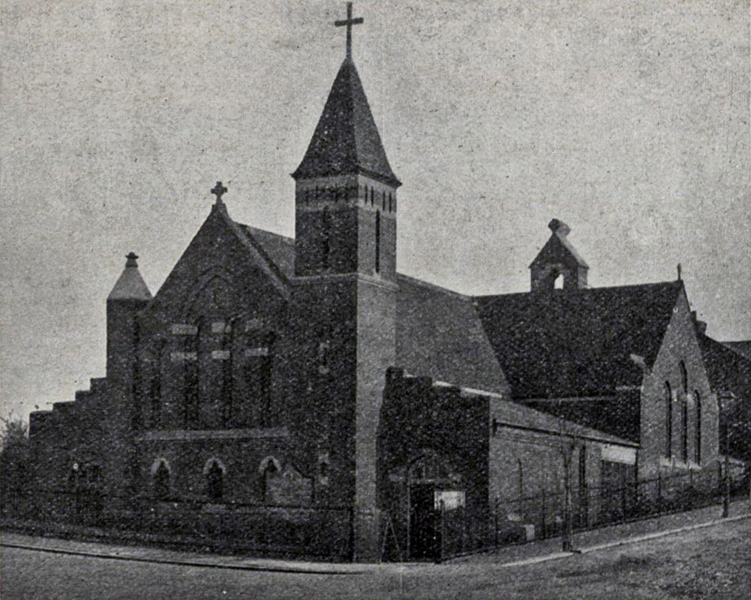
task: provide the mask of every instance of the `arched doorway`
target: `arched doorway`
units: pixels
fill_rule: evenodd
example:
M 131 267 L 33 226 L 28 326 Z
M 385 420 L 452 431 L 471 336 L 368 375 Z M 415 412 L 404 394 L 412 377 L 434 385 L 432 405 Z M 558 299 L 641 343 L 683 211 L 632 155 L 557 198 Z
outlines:
M 459 532 L 463 531 L 464 518 L 465 492 L 461 482 L 461 478 L 442 457 L 432 450 L 426 450 L 412 460 L 406 467 L 405 491 L 407 495 L 408 524 L 407 529 L 407 558 L 415 560 L 439 560 L 448 552 L 454 553 L 463 549 L 463 540 Z

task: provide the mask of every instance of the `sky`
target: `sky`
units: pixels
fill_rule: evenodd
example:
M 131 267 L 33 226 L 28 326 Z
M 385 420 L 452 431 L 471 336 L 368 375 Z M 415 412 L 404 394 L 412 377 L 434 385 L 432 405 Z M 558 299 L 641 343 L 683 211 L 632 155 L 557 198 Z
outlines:
M 570 240 L 590 265 L 589 285 L 606 286 L 674 280 L 679 262 L 691 304 L 716 340 L 751 339 L 751 224 L 749 118 L 749 0 L 474 0 L 362 0 L 353 8 L 366 22 L 354 28 L 354 58 L 392 167 L 403 184 L 399 191 L 398 267 L 401 272 L 471 295 L 528 291 L 528 266 L 549 236 L 548 221 L 557 217 L 571 226 Z M 105 301 L 131 250 L 139 254 L 140 271 L 154 294 L 210 212 L 212 186 L 220 179 L 230 189 L 224 198 L 233 219 L 289 236 L 294 236 L 294 171 L 304 154 L 345 51 L 345 33 L 332 22 L 345 17 L 345 3 L 337 1 L 183 0 L 3 0 L 0 37 L 0 393 L 3 416 L 25 417 L 32 410 L 67 400 L 105 372 Z

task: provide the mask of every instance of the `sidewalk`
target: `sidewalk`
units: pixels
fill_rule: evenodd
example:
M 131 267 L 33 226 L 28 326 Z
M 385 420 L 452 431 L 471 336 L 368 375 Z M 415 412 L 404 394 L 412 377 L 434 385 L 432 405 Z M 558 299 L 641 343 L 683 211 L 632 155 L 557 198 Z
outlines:
M 561 551 L 562 543 L 561 538 L 547 539 L 520 545 L 501 548 L 484 554 L 454 559 L 448 561 L 453 563 L 465 560 L 476 562 L 490 562 L 510 567 L 566 557 L 576 553 L 587 553 L 615 546 L 673 534 L 691 529 L 709 526 L 731 519 L 751 518 L 751 500 L 746 499 L 731 502 L 729 519 L 722 519 L 722 505 L 716 505 L 696 510 L 671 514 L 643 520 L 575 533 L 573 539 L 575 553 L 565 553 Z
M 1 531 L 0 546 L 108 559 L 224 569 L 326 575 L 351 575 L 396 570 L 441 568 L 431 563 L 404 563 L 364 564 L 313 562 L 195 553 L 148 547 L 129 546 L 41 537 Z M 716 506 L 578 533 L 574 537 L 574 548 L 581 553 L 592 552 L 615 546 L 668 535 L 695 528 L 711 526 L 727 520 L 721 518 L 721 506 Z M 563 558 L 574 554 L 561 552 L 561 539 L 557 538 L 503 548 L 485 553 L 449 560 L 453 565 L 463 562 L 500 564 L 508 568 Z M 730 519 L 751 518 L 751 502 L 747 499 L 731 503 Z

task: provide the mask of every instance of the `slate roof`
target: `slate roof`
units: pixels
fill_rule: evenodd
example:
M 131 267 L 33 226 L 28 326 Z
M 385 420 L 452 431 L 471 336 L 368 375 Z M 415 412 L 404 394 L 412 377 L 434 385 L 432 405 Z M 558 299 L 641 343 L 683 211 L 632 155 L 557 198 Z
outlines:
M 502 423 L 508 423 L 515 427 L 522 427 L 534 429 L 540 429 L 550 432 L 565 435 L 575 435 L 579 437 L 599 440 L 604 442 L 630 446 L 637 446 L 637 442 L 607 432 L 582 425 L 569 420 L 565 420 L 555 416 L 515 402 L 501 401 L 497 403 L 495 416 Z
M 242 230 L 258 242 L 269 257 L 279 269 L 285 277 L 290 278 L 294 276 L 295 243 L 294 239 L 243 224 L 238 224 Z
M 327 101 L 307 151 L 300 165 L 292 175 L 296 179 L 362 173 L 396 186 L 400 185 L 389 164 L 360 79 L 352 59 L 347 58 L 342 64 L 334 82 Z
M 704 334 L 698 336 L 699 343 L 706 367 L 709 380 L 713 391 L 729 390 L 734 391 L 736 387 L 746 388 L 748 394 L 751 395 L 750 383 L 751 385 L 751 361 L 736 351 L 727 347 L 725 343 L 721 343 Z
M 470 298 L 404 275 L 398 275 L 396 351 L 397 355 L 397 365 L 413 375 L 426 376 L 461 386 L 496 392 L 506 391 L 504 376 Z
M 398 366 L 415 375 L 427 376 L 457 385 L 495 392 L 504 392 L 505 379 L 470 298 L 404 275 L 398 275 L 396 350 Z M 263 230 L 241 225 L 263 248 L 272 261 L 290 278 L 294 273 L 294 240 Z
M 614 393 L 616 386 L 641 384 L 641 370 L 630 358 L 631 354 L 641 356 L 650 367 L 654 362 L 683 285 L 680 281 L 663 283 L 489 296 L 475 298 L 475 304 L 491 344 L 516 399 L 595 396 Z

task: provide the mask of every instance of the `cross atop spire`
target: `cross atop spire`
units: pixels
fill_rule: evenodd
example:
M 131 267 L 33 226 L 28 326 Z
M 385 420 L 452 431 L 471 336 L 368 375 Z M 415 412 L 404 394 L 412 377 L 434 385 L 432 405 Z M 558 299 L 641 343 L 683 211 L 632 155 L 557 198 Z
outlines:
M 346 31 L 347 35 L 346 40 L 347 58 L 351 60 L 352 56 L 352 25 L 361 24 L 364 22 L 364 18 L 352 18 L 352 2 L 347 2 L 347 20 L 338 20 L 334 22 L 336 27 L 346 26 Z
M 215 195 L 217 199 L 218 204 L 222 203 L 222 195 L 228 191 L 226 187 L 225 188 L 219 180 L 215 187 L 210 192 Z

